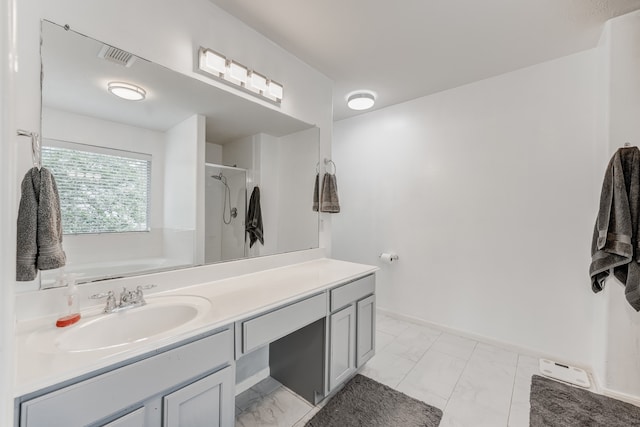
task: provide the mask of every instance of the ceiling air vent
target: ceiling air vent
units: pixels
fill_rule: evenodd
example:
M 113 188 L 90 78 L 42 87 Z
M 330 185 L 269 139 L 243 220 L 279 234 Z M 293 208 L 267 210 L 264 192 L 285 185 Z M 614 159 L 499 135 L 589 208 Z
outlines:
M 98 57 L 112 62 L 126 67 L 130 67 L 135 62 L 136 58 L 133 54 L 117 48 L 107 45 L 103 45 L 103 46 L 99 53 L 98 52 Z

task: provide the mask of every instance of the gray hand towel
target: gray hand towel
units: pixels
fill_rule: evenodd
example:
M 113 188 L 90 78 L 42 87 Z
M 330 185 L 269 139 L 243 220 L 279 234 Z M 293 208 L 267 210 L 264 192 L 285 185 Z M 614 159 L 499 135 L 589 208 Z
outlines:
M 21 188 L 22 192 L 19 208 L 17 224 L 17 246 L 16 281 L 27 281 L 34 280 L 37 275 L 37 270 L 47 270 L 63 267 L 66 262 L 66 256 L 62 248 L 62 229 L 59 197 L 56 182 L 50 171 L 45 168 L 31 168 L 24 177 Z
M 314 212 L 318 212 L 319 210 L 319 174 L 316 174 L 314 186 L 313 199 L 313 204 L 312 208 Z
M 640 255 L 638 248 L 638 225 L 640 202 L 640 150 L 636 147 L 620 148 L 614 155 L 607 168 L 602 188 L 599 211 L 594 229 L 591 252 L 592 260 L 589 271 L 591 277 L 592 291 L 597 292 L 602 290 L 612 268 L 614 276 L 625 286 L 625 295 L 628 302 L 636 311 L 640 311 L 640 267 L 638 263 Z
M 264 245 L 263 226 L 260 202 L 260 189 L 256 186 L 253 190 L 250 199 L 247 216 L 247 220 L 245 228 L 250 240 L 250 248 L 257 241 Z
M 337 177 L 333 174 L 325 173 L 323 178 L 322 191 L 320 205 L 320 212 L 336 213 L 340 213 L 340 207 L 338 195 L 337 182 Z

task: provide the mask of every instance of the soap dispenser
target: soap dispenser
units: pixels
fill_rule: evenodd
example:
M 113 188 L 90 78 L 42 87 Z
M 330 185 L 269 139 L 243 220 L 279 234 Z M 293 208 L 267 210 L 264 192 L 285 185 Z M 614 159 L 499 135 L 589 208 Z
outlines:
M 62 274 L 58 280 L 63 283 L 66 283 L 65 297 L 67 310 L 64 316 L 59 318 L 56 323 L 56 327 L 64 327 L 69 326 L 79 321 L 81 317 L 79 307 L 79 301 L 77 297 L 77 289 L 75 276 L 72 274 Z

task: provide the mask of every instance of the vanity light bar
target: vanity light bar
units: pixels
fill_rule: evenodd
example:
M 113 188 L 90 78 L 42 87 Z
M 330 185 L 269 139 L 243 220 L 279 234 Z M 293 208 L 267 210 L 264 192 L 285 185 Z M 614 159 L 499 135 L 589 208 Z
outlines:
M 284 89 L 282 85 L 272 80 L 261 74 L 249 69 L 235 61 L 229 59 L 213 50 L 201 47 L 199 50 L 199 57 L 198 68 L 202 71 L 224 81 L 246 89 L 250 92 L 261 96 L 277 103 L 282 103 Z

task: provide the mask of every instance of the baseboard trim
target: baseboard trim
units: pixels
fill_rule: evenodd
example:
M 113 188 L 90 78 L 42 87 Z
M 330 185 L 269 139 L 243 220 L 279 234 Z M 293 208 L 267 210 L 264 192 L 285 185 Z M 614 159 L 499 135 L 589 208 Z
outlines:
M 235 388 L 235 392 L 236 396 L 247 390 L 252 387 L 256 384 L 270 376 L 270 367 L 268 366 L 240 382 L 236 384 Z
M 582 363 L 572 360 L 560 359 L 555 355 L 549 354 L 527 347 L 516 345 L 512 343 L 492 338 L 451 327 L 437 323 L 414 317 L 396 313 L 386 309 L 378 307 L 377 312 L 390 317 L 406 321 L 420 325 L 431 327 L 460 336 L 478 341 L 488 344 L 495 345 L 514 352 L 521 353 L 537 358 L 543 358 L 557 361 L 566 364 L 578 367 L 586 371 L 593 378 L 591 366 L 586 366 Z
M 599 376 L 594 372 L 593 375 L 594 382 L 596 383 L 601 394 L 619 400 L 635 405 L 640 407 L 640 397 L 617 391 L 605 387 Z

